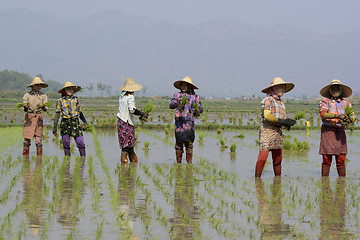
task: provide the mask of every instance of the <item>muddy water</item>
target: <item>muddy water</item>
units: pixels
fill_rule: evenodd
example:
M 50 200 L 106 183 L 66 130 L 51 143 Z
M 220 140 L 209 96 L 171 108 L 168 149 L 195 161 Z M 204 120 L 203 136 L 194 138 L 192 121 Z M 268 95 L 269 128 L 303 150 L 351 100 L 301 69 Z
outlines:
M 2 238 L 22 237 L 29 239 L 62 239 L 66 238 L 81 239 L 252 239 L 280 238 L 289 239 L 317 238 L 330 239 L 334 236 L 341 236 L 341 239 L 355 239 L 359 237 L 359 153 L 359 131 L 348 135 L 347 178 L 337 178 L 335 165 L 331 168 L 330 178 L 320 178 L 321 159 L 318 154 L 319 142 L 319 131 L 294 131 L 283 133 L 292 141 L 295 136 L 300 141 L 309 141 L 310 151 L 303 153 L 285 151 L 283 162 L 283 177 L 274 179 L 270 160 L 264 171 L 262 181 L 253 178 L 258 149 L 255 141 L 258 137 L 258 131 L 226 131 L 220 134 L 215 131 L 204 131 L 204 142 L 195 141 L 194 164 L 174 164 L 174 135 L 166 136 L 163 131 L 137 129 L 138 139 L 136 150 L 139 160 L 138 164 L 119 165 L 120 152 L 115 131 L 98 131 L 93 135 L 85 132 L 85 140 L 87 147 L 87 159 L 80 158 L 76 146 L 70 159 L 64 158 L 61 147 L 51 134 L 44 142 L 44 156 L 40 158 L 35 157 L 35 146 L 31 146 L 29 162 L 21 157 L 21 128 L 13 128 L 13 131 L 1 131 L 0 220 Z M 230 154 L 230 147 L 233 143 L 237 146 L 236 154 Z M 220 148 L 220 139 L 223 139 L 227 148 Z M 144 149 L 144 144 L 149 141 L 149 150 Z M 242 134 L 244 138 L 235 137 Z

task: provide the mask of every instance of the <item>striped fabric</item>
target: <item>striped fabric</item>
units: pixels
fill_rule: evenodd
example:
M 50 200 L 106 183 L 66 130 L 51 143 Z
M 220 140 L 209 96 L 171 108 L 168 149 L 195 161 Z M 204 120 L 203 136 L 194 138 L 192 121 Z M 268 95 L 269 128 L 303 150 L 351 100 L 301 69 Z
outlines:
M 81 109 L 78 98 L 79 97 L 73 96 L 70 97 L 66 96 L 59 99 L 56 104 L 56 111 L 57 113 L 61 113 L 61 118 L 78 118 L 80 114 L 81 110 Z

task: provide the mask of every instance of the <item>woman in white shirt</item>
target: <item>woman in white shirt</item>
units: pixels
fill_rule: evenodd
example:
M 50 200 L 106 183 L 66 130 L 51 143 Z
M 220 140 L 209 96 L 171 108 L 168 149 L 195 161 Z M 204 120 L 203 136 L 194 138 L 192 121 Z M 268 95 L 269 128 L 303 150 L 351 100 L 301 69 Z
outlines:
M 143 88 L 138 84 L 131 78 L 127 78 L 124 85 L 118 89 L 122 91 L 119 100 L 119 110 L 117 114 L 117 125 L 119 141 L 120 146 L 121 150 L 121 163 L 128 163 L 128 157 L 131 162 L 138 162 L 138 159 L 134 151 L 135 141 L 136 141 L 135 134 L 133 115 L 138 115 L 142 118 L 147 118 L 149 114 L 138 110 L 135 106 L 135 99 L 133 93 Z

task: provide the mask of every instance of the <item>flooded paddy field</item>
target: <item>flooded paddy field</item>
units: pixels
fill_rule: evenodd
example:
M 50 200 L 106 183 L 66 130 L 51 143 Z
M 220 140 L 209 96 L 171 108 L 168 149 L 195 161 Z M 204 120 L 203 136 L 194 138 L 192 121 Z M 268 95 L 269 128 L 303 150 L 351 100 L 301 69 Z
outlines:
M 261 179 L 254 179 L 254 170 L 258 152 L 258 130 L 238 130 L 196 131 L 193 164 L 175 164 L 174 137 L 172 131 L 154 130 L 136 127 L 138 141 L 135 149 L 140 163 L 120 164 L 120 151 L 115 129 L 101 130 L 84 134 L 87 151 L 87 157 L 81 159 L 74 143 L 72 157 L 64 158 L 59 138 L 53 136 L 50 129 L 45 130 L 44 153 L 41 158 L 36 156 L 35 143 L 31 147 L 29 160 L 22 157 L 22 127 L 8 127 L 0 130 L 0 239 L 225 239 L 356 239 L 360 237 L 359 219 L 360 184 L 359 141 L 360 132 L 356 130 L 348 133 L 347 177 L 338 179 L 334 162 L 328 178 L 321 178 L 321 157 L 318 153 L 320 138 L 320 130 L 307 130 L 284 131 L 287 141 L 307 141 L 309 149 L 302 151 L 284 150 L 282 177 L 274 177 L 270 156 Z

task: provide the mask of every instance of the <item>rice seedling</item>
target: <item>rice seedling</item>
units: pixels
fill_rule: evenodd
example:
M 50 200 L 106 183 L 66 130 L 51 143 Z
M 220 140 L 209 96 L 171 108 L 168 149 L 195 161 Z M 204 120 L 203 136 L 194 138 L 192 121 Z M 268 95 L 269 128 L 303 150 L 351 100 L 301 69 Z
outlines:
M 19 109 L 23 108 L 25 104 L 21 102 L 22 103 L 16 103 L 16 109 Z
M 298 141 L 296 137 L 294 138 L 294 142 L 289 141 L 288 139 L 284 139 L 283 144 L 284 151 L 285 150 L 298 151 L 303 152 L 308 151 L 310 149 L 309 144 L 307 141 Z
M 52 106 L 52 103 L 48 101 L 49 102 L 44 103 L 44 107 L 47 107 L 48 108 Z
M 188 101 L 187 97 L 184 95 L 181 100 L 181 104 L 184 106 L 187 105 Z
M 304 119 L 306 116 L 306 112 L 304 111 L 299 111 L 295 113 L 294 118 L 296 120 Z
M 243 139 L 246 137 L 242 134 L 238 134 L 240 135 L 235 135 L 234 138 L 238 138 Z
M 89 124 L 82 124 L 81 126 L 82 130 L 87 132 L 94 133 L 94 126 L 93 125 L 88 123 Z
M 220 144 L 220 148 L 223 149 L 228 148 L 228 145 L 227 147 L 223 138 L 221 138 L 219 142 Z
M 144 142 L 144 148 L 142 149 L 146 150 L 149 150 L 150 148 L 149 147 L 150 143 L 151 142 L 148 141 Z
M 236 154 L 236 148 L 237 148 L 236 144 L 232 144 L 230 147 L 230 153 L 232 154 Z
M 348 105 L 346 106 L 344 112 L 345 110 L 345 115 L 347 115 L 349 117 L 354 115 L 354 113 L 353 108 Z

